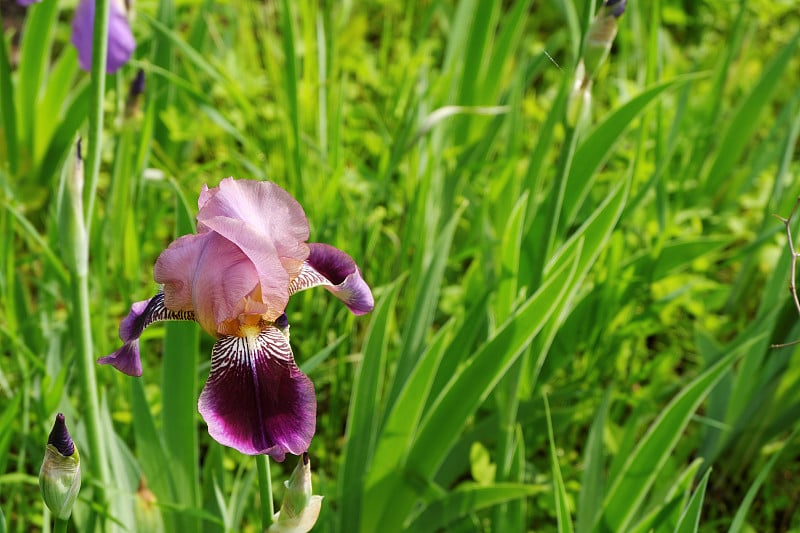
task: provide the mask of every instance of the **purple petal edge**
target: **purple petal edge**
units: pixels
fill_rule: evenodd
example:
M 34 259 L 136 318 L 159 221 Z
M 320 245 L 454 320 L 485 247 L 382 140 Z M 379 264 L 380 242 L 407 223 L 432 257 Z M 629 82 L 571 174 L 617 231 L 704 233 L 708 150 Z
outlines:
M 291 293 L 315 286 L 321 285 L 331 292 L 339 299 L 344 302 L 355 315 L 362 315 L 368 313 L 374 308 L 374 298 L 369 287 L 362 277 L 359 269 L 354 260 L 346 253 L 330 245 L 319 243 L 309 243 L 310 252 L 298 279 L 294 281 L 290 289 Z
M 165 308 L 164 301 L 164 294 L 160 292 L 148 300 L 139 301 L 132 304 L 128 315 L 121 321 L 119 329 L 119 337 L 124 342 L 123 346 L 114 352 L 97 360 L 97 364 L 108 364 L 128 375 L 138 377 L 142 376 L 142 368 L 139 347 L 139 338 L 146 327 L 155 322 L 165 320 L 194 320 L 194 314 L 190 311 L 172 311 Z
M 141 377 L 142 373 L 142 368 L 139 347 L 139 340 L 137 338 L 125 343 L 122 347 L 111 354 L 97 359 L 97 364 L 107 364 L 112 366 L 123 373 L 133 377 Z
M 254 337 L 221 336 L 212 350 L 212 364 L 209 378 L 199 398 L 198 409 L 208 426 L 209 435 L 221 444 L 231 447 L 242 453 L 252 455 L 266 454 L 281 462 L 287 453 L 299 455 L 306 451 L 315 432 L 316 420 L 316 401 L 313 383 L 295 364 L 287 338 L 276 328 L 268 327 Z

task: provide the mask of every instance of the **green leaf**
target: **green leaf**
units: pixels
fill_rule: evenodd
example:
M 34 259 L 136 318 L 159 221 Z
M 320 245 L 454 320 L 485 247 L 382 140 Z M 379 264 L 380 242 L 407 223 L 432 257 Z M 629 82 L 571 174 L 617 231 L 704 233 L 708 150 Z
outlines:
M 677 525 L 674 533 L 696 533 L 698 530 L 704 497 L 711 469 L 708 469 L 699 483 Z
M 601 165 L 611 154 L 614 145 L 626 129 L 641 113 L 648 105 L 664 92 L 697 79 L 703 76 L 694 74 L 680 77 L 653 85 L 609 114 L 580 144 L 575 151 L 569 172 L 562 209 L 562 223 L 567 227 L 574 222 L 593 185 L 597 171 Z
M 28 157 L 33 157 L 36 136 L 35 125 L 37 114 L 37 101 L 42 87 L 46 78 L 46 70 L 50 61 L 50 54 L 57 21 L 58 9 L 58 2 L 54 0 L 45 0 L 29 7 L 23 29 L 17 83 L 17 118 L 21 141 L 27 143 Z
M 545 414 L 547 422 L 549 446 L 551 465 L 551 471 L 553 478 L 555 501 L 555 505 L 558 533 L 571 533 L 573 530 L 566 489 L 561 472 L 558 455 L 555 444 L 555 440 L 549 404 L 546 395 L 543 396 L 545 410 Z
M 342 464 L 339 479 L 340 531 L 356 531 L 359 523 L 365 477 L 377 444 L 378 431 L 382 417 L 379 405 L 388 354 L 386 333 L 389 320 L 394 315 L 400 283 L 396 282 L 387 291 L 375 307 L 370 325 L 364 344 L 364 356 L 355 377 L 348 418 Z
M 530 344 L 542 326 L 560 302 L 574 278 L 578 257 L 574 254 L 570 261 L 565 259 L 560 268 L 554 269 L 536 292 L 499 329 L 496 335 L 483 346 L 459 368 L 426 413 L 408 455 L 404 476 L 376 479 L 378 493 L 385 501 L 370 500 L 373 504 L 362 525 L 362 529 L 375 530 L 382 524 L 398 524 L 403 523 L 420 492 L 420 483 L 424 486 L 433 475 L 454 443 L 467 420 L 483 402 L 506 371 Z
M 620 471 L 612 482 L 604 503 L 604 522 L 612 531 L 621 531 L 628 528 L 644 500 L 647 493 L 680 439 L 693 414 L 706 396 L 735 361 L 745 353 L 747 348 L 763 339 L 758 337 L 749 340 L 731 351 L 687 385 L 662 411 L 624 463 Z
M 411 277 L 415 280 L 419 280 L 414 303 L 402 335 L 400 355 L 396 363 L 395 373 L 388 397 L 388 403 L 393 404 L 402 387 L 416 363 L 433 320 L 437 305 L 439 292 L 443 284 L 444 273 L 456 228 L 464 209 L 459 207 L 438 237 L 433 248 L 434 252 L 427 263 L 420 262 Z
M 18 146 L 17 111 L 15 105 L 14 87 L 12 80 L 12 72 L 5 38 L 1 38 L 0 43 L 0 104 L 3 136 L 5 137 L 6 147 L 5 155 L 9 165 L 9 170 L 12 175 L 17 174 L 19 157 Z M 1 12 L 0 14 L 0 27 L 5 28 Z
M 197 405 L 198 374 L 195 370 L 199 363 L 198 334 L 199 329 L 196 323 L 166 322 L 165 327 L 162 366 L 162 389 L 169 392 L 169 397 L 163 404 L 161 415 L 165 448 L 169 457 L 175 492 L 176 502 L 187 507 L 194 507 L 200 504 L 199 474 L 197 466 L 199 459 L 197 425 L 196 421 Z M 179 188 L 175 185 L 176 217 L 176 235 L 180 235 L 194 232 L 194 217 L 193 210 Z M 196 519 L 187 516 L 178 524 L 181 530 L 197 530 Z
M 733 118 L 729 123 L 716 150 L 716 155 L 704 180 L 704 192 L 718 200 L 728 193 L 726 183 L 734 167 L 739 161 L 749 141 L 760 123 L 759 117 L 771 102 L 772 95 L 782 78 L 783 72 L 795 57 L 795 51 L 800 35 L 799 30 L 791 40 L 764 69 L 762 76 L 736 110 Z
M 499 483 L 488 486 L 466 483 L 461 485 L 451 492 L 431 502 L 428 507 L 407 526 L 404 530 L 423 533 L 447 530 L 447 526 L 458 519 L 481 510 L 500 504 L 523 498 L 542 492 L 543 488 L 533 485 L 510 483 Z
M 745 520 L 751 506 L 762 485 L 763 485 L 776 462 L 783 452 L 795 438 L 800 431 L 800 428 L 796 427 L 780 448 L 761 469 L 756 478 L 749 488 L 739 508 L 736 513 L 729 529 L 729 533 L 738 533 L 743 530 L 745 524 Z
M 577 533 L 588 533 L 602 509 L 603 491 L 603 476 L 604 457 L 603 434 L 610 404 L 610 390 L 607 390 L 591 426 L 586 442 L 583 463 L 583 470 L 577 507 L 576 528 Z

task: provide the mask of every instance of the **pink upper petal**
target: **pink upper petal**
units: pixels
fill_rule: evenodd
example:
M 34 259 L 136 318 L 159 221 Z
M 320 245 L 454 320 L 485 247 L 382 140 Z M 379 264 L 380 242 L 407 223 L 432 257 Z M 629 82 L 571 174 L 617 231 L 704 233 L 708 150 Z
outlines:
M 308 221 L 300 204 L 287 192 L 273 183 L 248 180 L 237 180 L 227 178 L 222 180 L 217 188 L 202 191 L 199 201 L 200 210 L 197 217 L 199 234 L 213 228 L 212 220 L 220 217 L 242 221 L 254 231 L 270 239 L 279 256 L 289 258 L 300 263 L 308 256 L 308 249 L 301 245 L 308 239 L 309 233 Z
M 154 279 L 164 285 L 165 305 L 170 311 L 193 310 L 197 320 L 212 335 L 225 332 L 226 322 L 237 319 L 241 313 L 264 314 L 269 308 L 250 298 L 259 283 L 258 273 L 254 265 L 238 246 L 215 232 L 211 231 L 197 235 L 186 235 L 173 242 L 159 257 L 154 268 Z
M 289 285 L 292 278 L 297 276 L 303 261 L 293 261 L 291 257 L 280 254 L 275 247 L 275 241 L 269 236 L 255 230 L 244 221 L 223 217 L 215 217 L 207 220 L 207 227 L 232 243 L 249 259 L 257 272 L 261 295 L 260 300 L 266 305 L 265 318 L 271 322 L 283 313 L 289 298 Z M 307 255 L 309 250 L 304 243 L 296 243 L 296 247 L 300 249 L 296 254 Z

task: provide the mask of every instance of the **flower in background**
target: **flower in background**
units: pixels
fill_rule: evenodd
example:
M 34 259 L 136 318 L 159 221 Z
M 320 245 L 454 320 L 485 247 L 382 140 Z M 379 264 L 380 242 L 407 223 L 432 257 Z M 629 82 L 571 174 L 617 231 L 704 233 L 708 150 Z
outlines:
M 97 362 L 112 365 L 128 375 L 141 376 L 139 337 L 146 326 L 160 320 L 195 320 L 210 334 L 218 338 L 212 350 L 211 372 L 199 399 L 199 409 L 214 440 L 248 454 L 267 454 L 282 462 L 286 452 L 298 455 L 306 451 L 315 432 L 316 402 L 313 384 L 296 366 L 289 342 L 288 321 L 284 312 L 290 295 L 313 286 L 324 286 L 359 316 L 373 309 L 373 297 L 356 264 L 346 253 L 326 244 L 306 243 L 310 229 L 303 209 L 291 195 L 273 183 L 226 178 L 215 189 L 204 186 L 198 200 L 197 234 L 182 236 L 161 253 L 154 267 L 154 280 L 163 285 L 163 290 L 148 300 L 134 303 L 118 330 L 124 346 Z
M 65 520 L 69 518 L 76 498 L 79 492 L 81 483 L 80 460 L 79 454 L 65 425 L 65 418 L 63 414 L 58 413 L 53 427 L 49 436 L 44 458 L 39 475 L 39 484 L 43 499 L 46 505 L 57 518 Z
M 110 0 L 109 15 L 108 40 L 106 72 L 113 73 L 120 69 L 130 58 L 135 48 L 135 42 L 127 16 L 127 10 L 123 0 Z M 80 0 L 76 8 L 72 24 L 71 42 L 77 48 L 80 68 L 86 71 L 91 71 L 93 33 L 95 14 L 95 0 Z
M 312 529 L 318 518 L 320 512 L 323 497 L 318 495 L 312 495 L 311 471 L 308 453 L 303 453 L 289 480 L 284 482 L 286 489 L 280 510 L 274 514 L 273 523 L 266 533 L 306 533 Z

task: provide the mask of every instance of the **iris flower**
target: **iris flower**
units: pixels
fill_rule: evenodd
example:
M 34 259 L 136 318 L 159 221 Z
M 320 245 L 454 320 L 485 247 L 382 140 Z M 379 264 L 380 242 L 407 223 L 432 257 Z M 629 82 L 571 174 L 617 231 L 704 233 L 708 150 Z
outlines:
M 164 288 L 150 299 L 134 303 L 118 330 L 124 346 L 97 362 L 112 365 L 128 375 L 140 376 L 142 372 L 138 343 L 144 327 L 161 320 L 195 320 L 217 340 L 213 348 L 210 374 L 198 402 L 199 412 L 207 423 L 210 435 L 222 444 L 251 455 L 267 454 L 281 462 L 287 452 L 298 455 L 307 450 L 315 430 L 316 402 L 313 384 L 295 363 L 289 340 L 286 306 L 291 294 L 315 286 L 324 286 L 358 316 L 372 310 L 374 303 L 372 294 L 351 256 L 327 244 L 306 243 L 310 230 L 303 209 L 291 195 L 273 183 L 226 178 L 215 189 L 204 186 L 198 199 L 197 234 L 185 235 L 172 242 L 156 261 L 153 278 Z
M 135 42 L 127 16 L 126 6 L 124 0 L 110 0 L 106 70 L 109 73 L 113 73 L 120 69 L 130 58 L 135 48 Z M 72 24 L 71 42 L 77 48 L 80 68 L 86 71 L 91 71 L 92 55 L 92 44 L 95 13 L 95 0 L 80 0 L 76 8 Z

